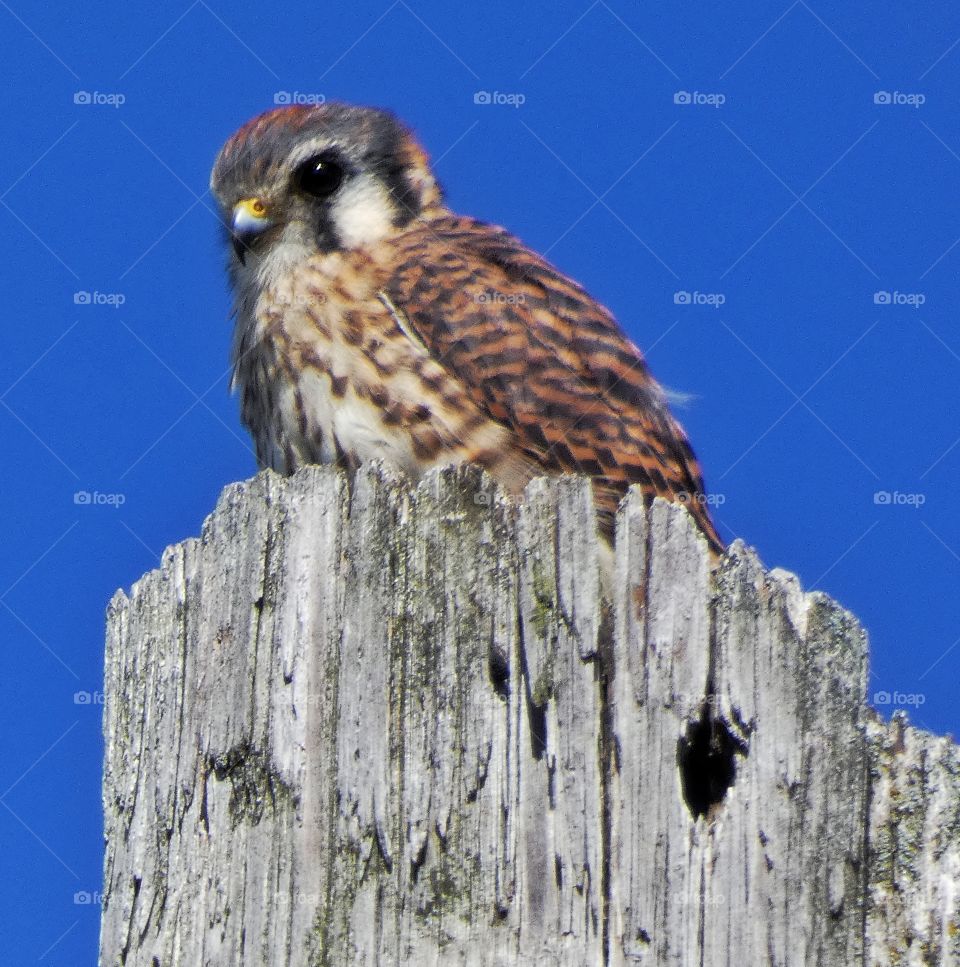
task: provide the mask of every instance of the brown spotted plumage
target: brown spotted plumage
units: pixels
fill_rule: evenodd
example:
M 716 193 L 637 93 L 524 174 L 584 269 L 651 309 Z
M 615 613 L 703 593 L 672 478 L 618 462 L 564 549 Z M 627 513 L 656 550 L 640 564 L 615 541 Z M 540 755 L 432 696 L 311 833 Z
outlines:
M 617 505 L 629 485 L 686 504 L 715 551 L 722 545 L 707 511 L 701 476 L 689 444 L 638 350 L 622 333 L 612 316 L 580 287 L 503 230 L 454 214 L 446 208 L 423 151 L 393 115 L 372 109 L 332 105 L 276 109 L 250 122 L 226 143 L 214 167 L 211 186 L 224 211 L 233 247 L 230 268 L 236 296 L 234 383 L 240 390 L 242 420 L 252 433 L 260 464 L 288 474 L 303 464 L 336 462 L 348 467 L 379 457 L 416 476 L 431 466 L 462 462 L 479 463 L 513 493 L 535 475 L 574 472 L 591 476 L 601 529 L 609 538 Z

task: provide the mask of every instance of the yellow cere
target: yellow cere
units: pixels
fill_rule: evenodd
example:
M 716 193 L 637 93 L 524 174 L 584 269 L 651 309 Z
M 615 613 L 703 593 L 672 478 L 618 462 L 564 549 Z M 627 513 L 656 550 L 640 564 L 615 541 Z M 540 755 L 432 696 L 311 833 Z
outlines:
M 266 207 L 262 201 L 258 198 L 249 198 L 241 200 L 237 207 L 243 209 L 251 215 L 257 218 L 263 218 L 266 214 Z

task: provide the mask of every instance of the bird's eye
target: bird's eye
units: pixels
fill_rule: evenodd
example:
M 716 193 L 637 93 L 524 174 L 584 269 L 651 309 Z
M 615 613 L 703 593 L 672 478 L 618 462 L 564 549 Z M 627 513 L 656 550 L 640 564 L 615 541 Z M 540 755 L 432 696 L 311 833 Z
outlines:
M 302 164 L 297 170 L 296 181 L 299 188 L 305 192 L 317 198 L 324 198 L 336 191 L 342 181 L 344 172 L 340 164 L 330 158 L 321 156 L 313 158 Z

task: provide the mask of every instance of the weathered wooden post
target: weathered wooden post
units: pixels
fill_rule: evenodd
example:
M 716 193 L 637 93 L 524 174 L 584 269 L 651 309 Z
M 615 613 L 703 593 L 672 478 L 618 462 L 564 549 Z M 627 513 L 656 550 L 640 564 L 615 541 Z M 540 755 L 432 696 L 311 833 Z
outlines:
M 101 947 L 102 965 L 707 965 L 960 965 L 960 756 L 953 742 L 876 718 L 866 705 L 866 642 L 856 619 L 821 594 L 804 595 L 792 575 L 768 571 L 738 542 L 712 572 L 703 542 L 684 509 L 631 496 L 620 513 L 612 608 L 602 608 L 589 483 L 575 478 L 535 481 L 520 505 L 510 504 L 473 468 L 433 473 L 417 487 L 370 467 L 349 480 L 329 469 L 309 468 L 286 480 L 268 472 L 226 490 L 200 537 L 167 550 L 160 567 L 110 603 L 107 634 L 104 799 L 107 843 Z

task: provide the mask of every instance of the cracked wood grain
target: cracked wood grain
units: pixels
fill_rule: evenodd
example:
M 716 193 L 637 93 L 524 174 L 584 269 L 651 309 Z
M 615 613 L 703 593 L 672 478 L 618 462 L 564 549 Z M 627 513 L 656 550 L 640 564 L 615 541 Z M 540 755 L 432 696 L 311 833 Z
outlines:
M 436 470 L 415 486 L 372 465 L 351 478 L 316 466 L 285 479 L 268 472 L 226 489 L 199 537 L 167 549 L 159 567 L 110 602 L 107 620 L 104 797 L 106 839 L 100 961 L 104 965 L 535 965 L 829 965 L 960 964 L 960 756 L 954 743 L 875 716 L 865 702 L 867 639 L 854 618 L 822 594 L 804 594 L 794 576 L 764 569 L 753 552 L 737 541 L 715 566 L 685 509 L 631 495 L 619 511 L 614 567 L 594 534 L 589 483 L 576 477 L 533 481 L 522 501 L 510 502 L 475 468 Z

